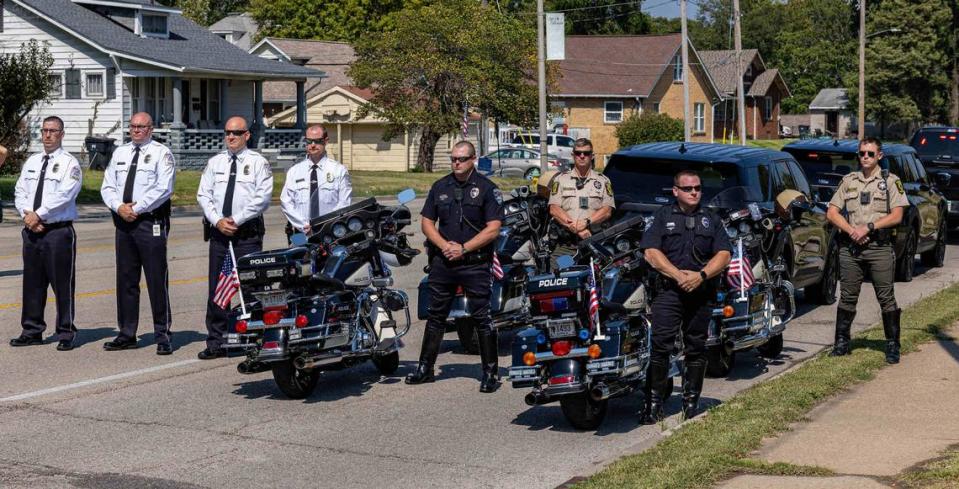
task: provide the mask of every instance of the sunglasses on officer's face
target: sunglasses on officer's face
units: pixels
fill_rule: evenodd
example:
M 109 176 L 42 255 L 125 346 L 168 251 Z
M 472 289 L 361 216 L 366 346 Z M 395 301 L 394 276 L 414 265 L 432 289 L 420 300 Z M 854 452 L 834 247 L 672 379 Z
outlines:
M 324 138 L 306 138 L 305 141 L 307 145 L 315 144 L 316 145 L 325 145 L 326 143 L 326 139 Z
M 858 153 L 859 157 L 865 157 L 867 156 L 871 158 L 875 158 L 877 153 L 874 151 L 859 151 Z
M 451 156 L 450 159 L 452 163 L 464 163 L 469 161 L 474 158 L 472 157 L 474 156 L 461 156 L 459 157 L 455 156 Z
M 690 193 L 694 191 L 697 192 L 701 192 L 702 190 L 702 186 L 700 185 L 696 185 L 694 186 L 674 186 L 678 189 L 686 193 Z
M 574 150 L 573 153 L 576 156 L 582 157 L 585 156 L 592 156 L 593 153 L 590 149 L 589 151 L 585 150 Z
M 245 134 L 249 130 L 224 130 L 224 134 L 228 136 L 230 135 L 235 136 L 241 136 Z

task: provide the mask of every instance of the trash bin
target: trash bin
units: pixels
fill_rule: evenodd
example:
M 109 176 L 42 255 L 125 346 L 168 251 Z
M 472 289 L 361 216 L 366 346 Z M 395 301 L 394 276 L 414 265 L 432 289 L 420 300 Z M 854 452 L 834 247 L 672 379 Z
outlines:
M 103 137 L 85 137 L 85 145 L 89 158 L 89 168 L 95 170 L 103 170 L 107 167 L 115 149 L 115 139 Z

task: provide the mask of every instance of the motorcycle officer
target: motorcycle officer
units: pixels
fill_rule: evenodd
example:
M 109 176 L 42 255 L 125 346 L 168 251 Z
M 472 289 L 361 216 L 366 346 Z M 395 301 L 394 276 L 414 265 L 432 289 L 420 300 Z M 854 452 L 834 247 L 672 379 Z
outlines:
M 711 312 L 709 301 L 715 294 L 715 282 L 711 280 L 725 269 L 731 258 L 731 246 L 720 217 L 713 212 L 700 206 L 702 195 L 702 184 L 699 174 L 689 169 L 675 174 L 673 192 L 676 203 L 663 206 L 654 213 L 652 222 L 645 232 L 640 244 L 646 259 L 659 274 L 656 295 L 652 303 L 652 352 L 647 375 L 649 390 L 640 418 L 640 423 L 653 424 L 663 419 L 663 406 L 670 393 L 666 391 L 669 367 L 669 358 L 679 331 L 683 333 L 685 371 L 683 377 L 683 418 L 687 419 L 695 416 L 706 370 L 705 344 Z
M 479 392 L 487 393 L 494 392 L 498 386 L 498 363 L 497 336 L 491 319 L 489 306 L 492 278 L 492 243 L 498 235 L 501 225 L 503 200 L 499 189 L 488 179 L 475 171 L 476 151 L 469 141 L 460 141 L 454 146 L 451 156 L 452 172 L 434 183 L 426 199 L 422 212 L 422 230 L 428 241 L 430 305 L 419 362 L 415 371 L 406 377 L 405 382 L 412 385 L 433 382 L 435 378 L 433 369 L 445 331 L 446 322 L 457 287 L 462 287 L 469 302 L 477 325 L 483 374 Z

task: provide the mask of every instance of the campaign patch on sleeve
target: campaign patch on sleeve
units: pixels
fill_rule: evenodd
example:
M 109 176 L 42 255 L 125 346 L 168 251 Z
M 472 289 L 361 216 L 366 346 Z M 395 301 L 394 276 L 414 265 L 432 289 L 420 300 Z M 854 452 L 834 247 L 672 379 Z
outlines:
M 551 194 L 554 195 L 558 193 L 559 185 L 560 184 L 556 181 L 553 181 L 551 187 Z
M 900 194 L 904 194 L 904 189 L 901 180 L 896 180 L 896 187 Z
M 607 181 L 606 186 L 606 190 L 607 194 L 611 197 L 613 196 L 613 191 L 611 186 L 611 182 Z

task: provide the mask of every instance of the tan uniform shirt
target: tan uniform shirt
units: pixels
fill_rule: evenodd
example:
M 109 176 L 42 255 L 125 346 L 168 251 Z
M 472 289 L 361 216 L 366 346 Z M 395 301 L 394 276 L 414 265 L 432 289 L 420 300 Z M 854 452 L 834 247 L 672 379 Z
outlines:
M 574 220 L 585 220 L 598 210 L 606 206 L 615 207 L 611 184 L 608 178 L 591 170 L 583 182 L 582 189 L 577 189 L 577 181 L 578 171 L 574 169 L 558 175 L 552 180 L 549 205 L 558 205 Z
M 867 179 L 860 170 L 847 174 L 841 181 L 829 204 L 847 212 L 847 221 L 854 227 L 862 226 L 886 216 L 894 207 L 905 207 L 909 205 L 901 182 L 898 176 L 890 173 L 887 178 L 883 179 L 880 171 L 876 171 L 872 178 Z

